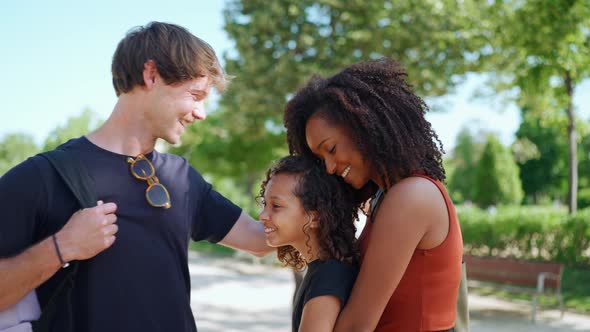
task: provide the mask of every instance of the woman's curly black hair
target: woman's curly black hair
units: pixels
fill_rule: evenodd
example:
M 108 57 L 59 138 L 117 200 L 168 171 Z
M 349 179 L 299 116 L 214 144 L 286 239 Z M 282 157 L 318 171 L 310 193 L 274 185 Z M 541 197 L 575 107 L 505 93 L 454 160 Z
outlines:
M 346 127 L 359 149 L 364 159 L 370 159 L 385 184 L 389 187 L 397 181 L 419 172 L 443 182 L 446 174 L 442 165 L 442 155 L 444 151 L 440 140 L 425 117 L 428 107 L 412 90 L 410 85 L 405 81 L 407 75 L 398 62 L 386 58 L 378 60 L 359 62 L 326 79 L 315 76 L 288 102 L 284 115 L 284 124 L 286 128 L 290 154 L 313 155 L 306 142 L 306 123 L 315 114 L 332 124 Z
M 355 237 L 356 228 L 354 222 L 358 217 L 359 205 L 354 202 L 353 189 L 343 182 L 341 178 L 327 174 L 321 165 L 314 159 L 304 156 L 288 156 L 279 160 L 267 171 L 265 179 L 262 183 L 259 198 L 263 198 L 268 183 L 275 176 L 281 174 L 288 174 L 298 177 L 298 182 L 293 193 L 300 201 L 305 211 L 309 213 L 315 213 L 318 223 L 317 234 L 318 238 L 320 259 L 335 259 L 346 263 L 353 264 L 358 260 L 359 254 L 357 243 Z M 304 268 L 306 263 L 300 253 L 293 246 L 280 246 L 278 250 L 278 259 L 286 266 L 290 266 L 297 270 Z M 309 225 L 305 224 L 302 230 L 310 241 Z

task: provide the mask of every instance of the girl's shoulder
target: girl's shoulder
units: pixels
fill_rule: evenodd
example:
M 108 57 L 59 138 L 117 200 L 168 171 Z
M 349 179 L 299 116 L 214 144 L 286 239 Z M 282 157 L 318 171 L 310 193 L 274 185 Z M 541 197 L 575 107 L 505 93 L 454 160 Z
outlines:
M 313 274 L 313 278 L 317 280 L 324 280 L 329 281 L 335 278 L 341 278 L 344 276 L 350 276 L 355 277 L 358 272 L 359 268 L 357 264 L 350 264 L 333 259 L 328 259 L 323 261 L 319 260 L 313 262 L 309 268 L 308 273 Z
M 344 299 L 343 303 L 347 297 L 358 274 L 358 266 L 349 264 L 332 259 L 322 261 L 318 260 L 311 263 L 305 277 L 308 279 L 308 286 L 307 297 L 311 298 L 315 296 L 326 295 L 335 295 Z

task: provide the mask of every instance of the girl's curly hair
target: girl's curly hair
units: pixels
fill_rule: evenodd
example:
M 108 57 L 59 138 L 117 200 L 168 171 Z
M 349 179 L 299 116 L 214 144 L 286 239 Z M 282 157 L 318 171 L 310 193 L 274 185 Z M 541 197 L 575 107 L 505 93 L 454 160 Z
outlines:
M 289 174 L 297 177 L 298 181 L 293 193 L 300 201 L 305 211 L 309 213 L 314 212 L 318 219 L 317 233 L 319 245 L 320 259 L 324 260 L 332 258 L 346 263 L 353 264 L 358 260 L 359 252 L 355 237 L 356 228 L 354 222 L 358 217 L 359 205 L 354 203 L 353 189 L 344 183 L 341 178 L 327 174 L 321 165 L 314 159 L 303 156 L 288 156 L 279 160 L 267 171 L 265 180 L 261 183 L 261 188 L 258 198 L 262 198 L 269 182 L 273 177 L 279 174 Z M 304 268 L 306 264 L 302 256 L 294 247 L 287 245 L 278 248 L 278 259 L 286 266 L 290 266 L 297 270 Z M 310 241 L 309 225 L 305 224 L 302 230 Z
M 357 63 L 326 79 L 316 75 L 288 102 L 284 115 L 284 124 L 286 128 L 289 149 L 292 154 L 313 155 L 306 142 L 306 123 L 315 114 L 335 125 L 345 126 L 356 143 L 364 159 L 370 159 L 383 180 L 390 187 L 396 181 L 420 172 L 439 181 L 444 181 L 445 173 L 442 164 L 442 155 L 444 151 L 440 140 L 424 116 L 428 108 L 421 98 L 414 94 L 409 84 L 405 80 L 407 75 L 396 61 L 386 58 L 378 60 Z M 369 186 L 375 189 L 375 184 L 369 182 L 365 189 Z

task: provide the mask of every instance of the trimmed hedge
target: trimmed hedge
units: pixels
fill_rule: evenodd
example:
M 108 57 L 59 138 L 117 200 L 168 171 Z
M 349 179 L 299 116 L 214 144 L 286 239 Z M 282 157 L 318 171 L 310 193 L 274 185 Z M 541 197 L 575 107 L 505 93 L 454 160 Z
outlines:
M 590 266 L 590 209 L 579 210 L 575 216 L 569 216 L 565 210 L 546 207 L 504 207 L 488 211 L 473 207 L 457 206 L 457 213 L 461 224 L 465 253 L 478 256 L 484 256 L 491 255 L 501 257 L 511 257 L 517 259 L 560 262 L 568 266 L 586 267 Z

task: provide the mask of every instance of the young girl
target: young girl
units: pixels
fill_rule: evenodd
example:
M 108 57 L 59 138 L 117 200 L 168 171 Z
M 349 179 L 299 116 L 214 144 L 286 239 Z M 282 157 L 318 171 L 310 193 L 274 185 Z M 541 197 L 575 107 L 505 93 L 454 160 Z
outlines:
M 263 209 L 259 217 L 265 228 L 266 241 L 269 246 L 278 247 L 278 259 L 285 265 L 301 271 L 307 265 L 307 272 L 294 298 L 292 325 L 292 331 L 333 331 L 336 320 L 349 295 L 357 274 L 357 265 L 358 251 L 356 247 L 354 221 L 357 217 L 358 206 L 353 203 L 352 191 L 339 178 L 327 174 L 320 165 L 312 159 L 300 156 L 289 156 L 280 160 L 269 169 L 261 186 L 260 196 Z

